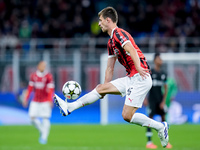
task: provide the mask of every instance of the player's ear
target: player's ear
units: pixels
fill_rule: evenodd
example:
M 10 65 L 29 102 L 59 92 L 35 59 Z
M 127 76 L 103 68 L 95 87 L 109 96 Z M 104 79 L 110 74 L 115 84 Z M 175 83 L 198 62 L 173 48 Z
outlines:
M 108 17 L 106 18 L 106 22 L 108 22 L 109 23 L 111 19 Z

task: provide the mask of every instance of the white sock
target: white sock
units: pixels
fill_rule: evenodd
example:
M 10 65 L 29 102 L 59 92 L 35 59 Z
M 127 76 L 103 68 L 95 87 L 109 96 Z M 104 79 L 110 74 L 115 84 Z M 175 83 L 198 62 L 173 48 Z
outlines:
M 158 131 L 158 130 L 162 129 L 164 125 L 160 122 L 158 122 L 150 118 L 143 114 L 139 113 L 135 113 L 132 118 L 130 122 L 131 123 L 137 124 L 143 126 L 152 128 Z
M 47 118 L 43 118 L 43 122 L 42 131 L 42 139 L 47 140 L 48 138 L 49 133 L 50 129 L 50 120 Z
M 42 125 L 39 119 L 35 118 L 33 119 L 31 119 L 32 124 L 37 128 L 35 129 L 38 129 L 41 134 L 42 132 Z
M 74 102 L 72 103 L 68 103 L 68 108 L 69 112 L 71 112 L 77 109 L 86 105 L 92 104 L 93 103 L 99 99 L 101 98 L 101 96 L 96 90 L 95 88 L 94 90 L 86 94 Z

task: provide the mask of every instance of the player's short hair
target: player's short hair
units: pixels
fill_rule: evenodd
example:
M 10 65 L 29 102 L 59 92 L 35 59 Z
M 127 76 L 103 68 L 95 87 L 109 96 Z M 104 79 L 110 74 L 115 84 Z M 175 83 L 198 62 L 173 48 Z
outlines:
M 107 7 L 105 8 L 98 13 L 99 18 L 101 15 L 105 20 L 108 16 L 113 22 L 113 23 L 117 23 L 118 21 L 118 15 L 116 10 L 112 7 Z
M 160 53 L 158 52 L 157 51 L 154 55 L 154 62 L 156 58 L 160 56 Z

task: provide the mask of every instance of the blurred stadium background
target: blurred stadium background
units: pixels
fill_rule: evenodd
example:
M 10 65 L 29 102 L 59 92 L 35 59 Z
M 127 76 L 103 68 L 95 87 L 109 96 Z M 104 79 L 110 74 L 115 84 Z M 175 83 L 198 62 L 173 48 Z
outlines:
M 155 0 L 151 1 L 147 0 L 131 0 L 127 1 L 121 0 L 19 0 L 0 0 L 0 125 L 29 125 L 30 121 L 27 112 L 28 110 L 22 107 L 19 98 L 23 89 L 27 87 L 30 73 L 36 69 L 35 67 L 38 61 L 42 59 L 47 60 L 49 68 L 54 76 L 56 93 L 62 97 L 61 89 L 63 84 L 69 80 L 76 80 L 82 86 L 83 94 L 91 90 L 100 82 L 101 72 L 104 55 L 107 51 L 106 46 L 109 37 L 101 32 L 98 26 L 98 20 L 97 15 L 100 10 L 107 6 L 111 6 L 115 7 L 119 15 L 119 21 L 118 26 L 123 28 L 132 34 L 137 44 L 144 53 L 152 67 L 153 54 L 156 52 L 161 52 L 164 63 L 163 69 L 165 69 L 169 77 L 175 79 L 178 91 L 176 95 L 172 106 L 170 110 L 168 121 L 172 124 L 195 123 L 200 124 L 200 0 Z M 52 115 L 51 122 L 55 124 L 60 123 L 69 123 L 100 124 L 102 120 L 100 110 L 100 101 L 91 105 L 80 109 L 76 111 L 66 119 L 60 115 L 58 108 L 54 107 Z M 106 123 L 124 123 L 121 113 L 124 100 L 119 96 L 108 96 L 108 114 Z M 125 71 L 120 68 L 117 63 L 115 78 L 125 75 Z M 146 106 L 139 110 L 146 114 Z M 77 116 L 81 113 L 81 117 Z
M 161 56 L 164 61 L 163 69 L 168 73 L 169 78 L 174 79 L 177 85 L 177 92 L 174 100 L 169 110 L 168 121 L 172 125 L 170 131 L 170 140 L 176 150 L 195 150 L 199 149 L 200 97 L 200 0 L 128 0 L 17 0 L 0 0 L 0 149 L 5 150 L 27 149 L 31 150 L 38 149 L 59 149 L 80 150 L 121 149 L 126 150 L 135 149 L 144 150 L 146 142 L 145 135 L 145 129 L 137 126 L 128 126 L 123 119 L 121 115 L 124 99 L 119 96 L 109 96 L 88 106 L 75 111 L 67 117 L 62 117 L 57 107 L 53 108 L 51 121 L 52 125 L 48 144 L 44 147 L 37 142 L 38 134 L 32 125 L 30 127 L 30 122 L 27 112 L 29 110 L 22 107 L 20 99 L 22 92 L 27 86 L 30 73 L 35 70 L 36 65 L 39 60 L 43 59 L 48 62 L 48 67 L 54 75 L 56 93 L 62 97 L 61 89 L 63 84 L 69 80 L 75 80 L 81 84 L 83 91 L 82 95 L 93 89 L 98 83 L 102 82 L 105 66 L 107 49 L 106 45 L 109 37 L 101 32 L 98 26 L 98 20 L 97 13 L 106 6 L 113 6 L 118 11 L 119 17 L 119 21 L 118 25 L 131 33 L 137 44 L 144 53 L 151 66 L 154 66 L 152 61 L 154 52 L 160 52 Z M 125 72 L 119 64 L 116 64 L 115 74 L 114 78 L 124 76 Z M 152 140 L 159 145 L 158 149 L 162 149 L 158 137 Z M 146 114 L 146 106 L 138 111 Z M 105 127 L 98 124 L 110 124 Z M 154 119 L 160 119 L 158 116 Z

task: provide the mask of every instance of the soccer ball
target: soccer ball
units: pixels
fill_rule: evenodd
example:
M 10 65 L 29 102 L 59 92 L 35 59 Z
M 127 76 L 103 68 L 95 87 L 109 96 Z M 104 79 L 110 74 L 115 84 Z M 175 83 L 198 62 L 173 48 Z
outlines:
M 81 86 L 75 81 L 69 81 L 65 83 L 62 88 L 62 91 L 64 95 L 67 99 L 71 99 L 72 100 L 76 99 L 80 96 L 82 89 L 81 91 Z

